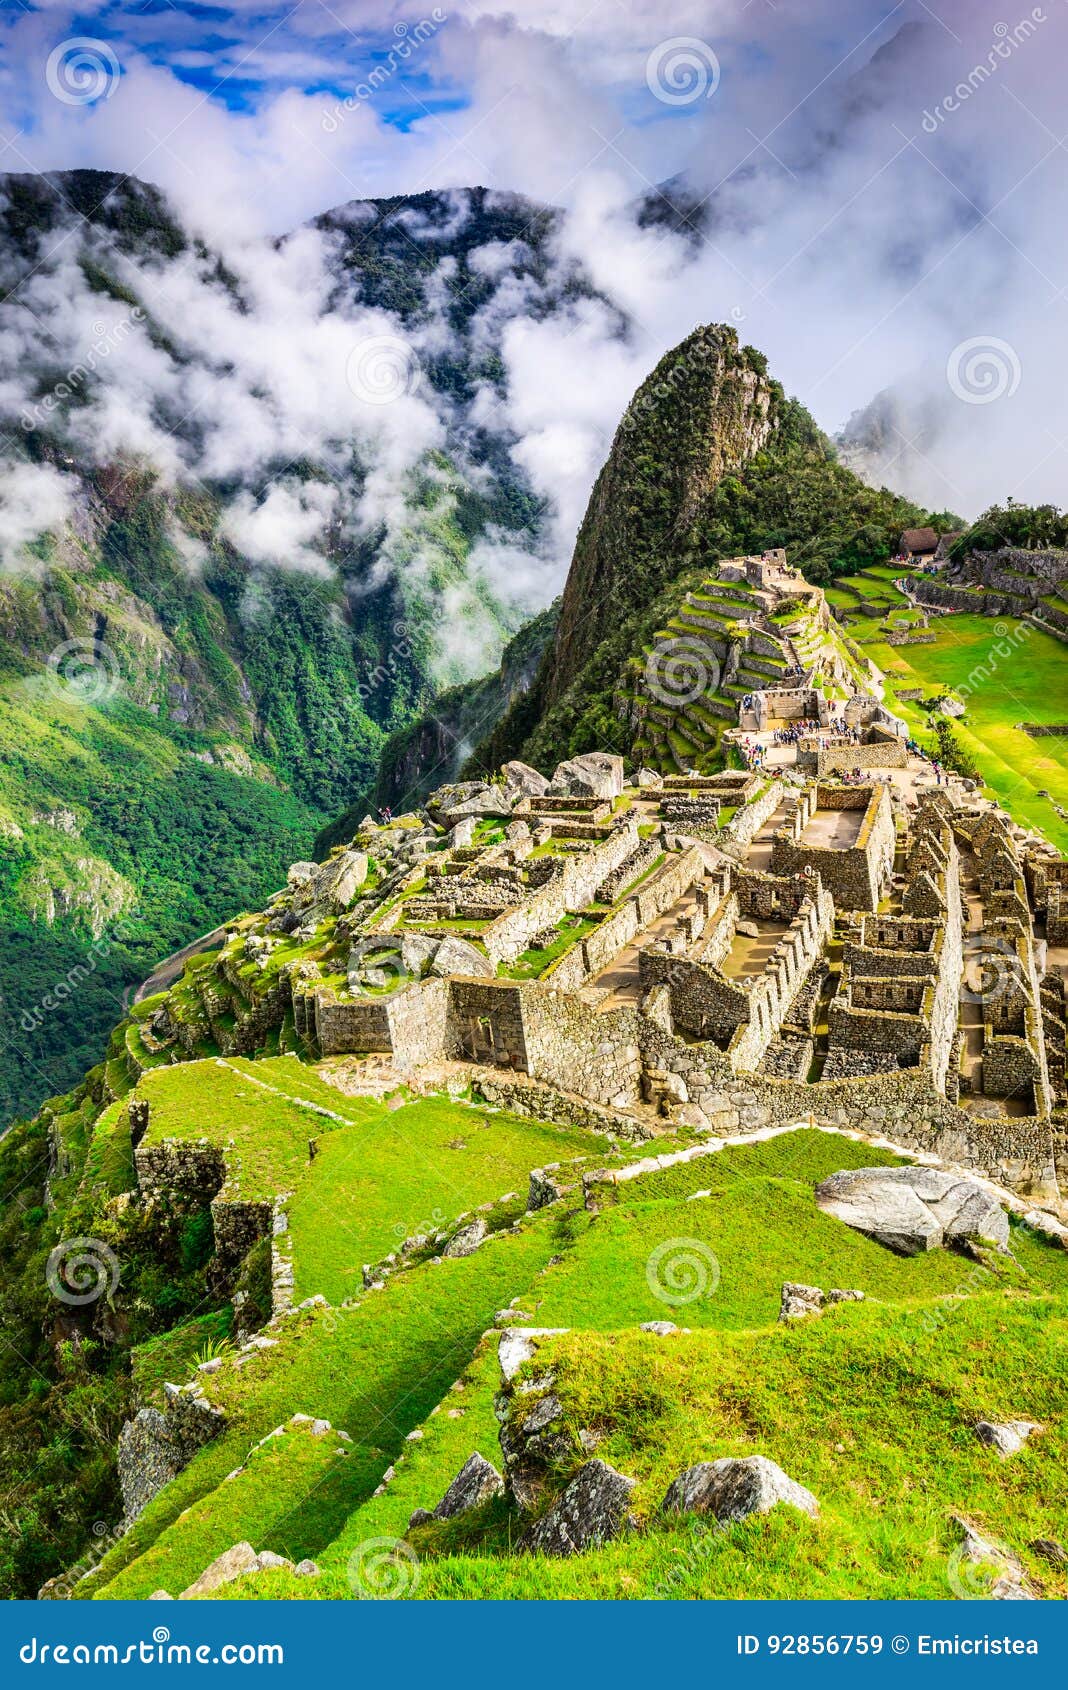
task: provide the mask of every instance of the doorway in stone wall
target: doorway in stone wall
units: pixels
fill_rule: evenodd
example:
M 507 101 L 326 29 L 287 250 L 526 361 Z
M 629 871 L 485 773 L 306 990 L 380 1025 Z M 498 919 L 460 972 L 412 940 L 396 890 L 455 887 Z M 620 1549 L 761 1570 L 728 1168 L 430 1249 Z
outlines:
M 503 1039 L 491 1016 L 470 1016 L 465 1019 L 460 1042 L 464 1059 L 483 1066 L 518 1067 L 516 1054 Z

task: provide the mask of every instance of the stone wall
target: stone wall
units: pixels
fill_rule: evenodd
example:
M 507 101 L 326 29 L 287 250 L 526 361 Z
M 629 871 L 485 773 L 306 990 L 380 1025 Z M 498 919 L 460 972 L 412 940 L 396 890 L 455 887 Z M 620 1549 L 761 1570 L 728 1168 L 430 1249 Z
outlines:
M 819 785 L 813 799 L 812 788 L 803 792 L 792 816 L 774 836 L 770 868 L 773 875 L 790 876 L 809 868 L 815 870 L 841 910 L 875 911 L 893 866 L 896 836 L 889 796 L 885 787 L 839 787 Z M 863 806 L 866 813 L 854 844 L 841 850 L 804 842 L 803 833 L 813 815 L 819 811 L 852 809 Z
M 487 956 L 493 964 L 514 962 L 530 945 L 536 935 L 548 928 L 558 926 L 565 916 L 591 903 L 606 877 L 632 855 L 638 845 L 637 824 L 629 820 L 612 829 L 608 837 L 590 845 L 589 849 L 565 861 L 562 873 L 549 884 L 537 891 L 521 906 L 502 915 L 482 933 L 481 938 Z
M 781 803 L 783 795 L 782 789 L 773 782 L 758 796 L 745 803 L 717 834 L 716 844 L 727 854 L 733 856 L 741 854 L 749 845 Z
M 849 772 L 856 768 L 902 768 L 907 766 L 908 756 L 904 743 L 894 735 L 876 743 L 838 745 L 817 751 L 813 759 L 815 773 L 822 778 L 841 772 Z
M 164 1385 L 164 1408 L 144 1407 L 123 1426 L 118 1443 L 118 1470 L 126 1524 L 131 1523 L 159 1491 L 185 1468 L 199 1449 L 219 1434 L 226 1422 L 222 1410 L 209 1404 L 198 1381 L 181 1388 L 174 1384 Z

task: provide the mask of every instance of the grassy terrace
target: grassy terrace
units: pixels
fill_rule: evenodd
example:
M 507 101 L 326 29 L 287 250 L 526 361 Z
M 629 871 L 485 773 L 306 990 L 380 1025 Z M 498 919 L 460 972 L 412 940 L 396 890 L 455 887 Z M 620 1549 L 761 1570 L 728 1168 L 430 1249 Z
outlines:
M 991 794 L 1022 823 L 1038 827 L 1062 851 L 1068 850 L 1068 826 L 1058 818 L 1049 800 L 1037 796 L 1041 788 L 1068 809 L 1068 738 L 1033 739 L 1016 729 L 1017 722 L 1068 723 L 1068 666 L 1063 645 L 1050 634 L 1012 619 L 955 614 L 932 619 L 933 643 L 902 647 L 871 645 L 867 649 L 894 689 L 922 688 L 930 695 L 947 688 L 961 690 L 967 702 L 967 714 L 952 729 L 982 770 Z M 925 730 L 928 717 L 913 704 L 898 702 L 894 706 L 915 729 Z
M 362 1264 L 380 1260 L 406 1236 L 440 1226 L 457 1215 L 524 1185 L 531 1166 L 590 1153 L 602 1144 L 594 1135 L 474 1107 L 445 1097 L 382 1101 L 344 1095 L 293 1056 L 256 1061 L 188 1063 L 147 1075 L 138 1094 L 149 1099 L 151 1114 L 146 1146 L 168 1137 L 198 1139 L 225 1146 L 229 1194 L 252 1200 L 271 1200 L 284 1191 L 296 1193 L 287 1208 L 298 1299 L 319 1292 L 338 1302 L 360 1290 Z M 309 1139 L 317 1140 L 317 1156 L 309 1161 Z
M 296 1410 L 326 1414 L 355 1437 L 349 1456 L 302 1497 L 279 1461 L 277 1494 L 251 1483 L 241 1494 L 241 1533 L 257 1546 L 315 1555 L 323 1573 L 311 1582 L 277 1572 L 229 1587 L 234 1597 L 350 1598 L 352 1558 L 369 1539 L 404 1535 L 412 1508 L 434 1506 L 472 1449 L 501 1465 L 493 1400 L 499 1381 L 488 1309 L 517 1297 L 533 1324 L 571 1328 L 543 1345 L 563 1408 L 564 1451 L 550 1477 L 551 1492 L 587 1457 L 578 1432 L 595 1430 L 598 1455 L 638 1481 L 632 1502 L 643 1531 L 572 1561 L 541 1561 L 513 1553 L 521 1522 L 503 1501 L 410 1534 L 420 1573 L 406 1593 L 422 1598 L 790 1596 L 805 1588 L 827 1596 L 948 1598 L 954 1512 L 963 1512 L 1014 1550 L 1051 1597 L 1068 1594 L 1066 1578 L 1027 1547 L 1036 1536 L 1063 1538 L 1068 1527 L 1068 1381 L 1061 1356 L 1068 1331 L 1068 1256 L 1014 1229 L 1013 1254 L 984 1269 L 950 1252 L 901 1259 L 816 1211 L 812 1185 L 835 1168 L 894 1160 L 840 1137 L 804 1130 L 605 1189 L 610 1206 L 600 1214 L 546 1212 L 466 1261 L 418 1266 L 340 1317 L 301 1316 L 286 1324 L 278 1349 L 213 1377 L 210 1394 L 231 1414 L 231 1428 L 168 1488 L 109 1556 L 95 1587 L 110 1595 L 143 1596 L 159 1585 L 173 1589 L 199 1553 L 202 1565 L 235 1537 L 216 1527 L 220 1510 L 191 1506 L 214 1489 L 249 1443 Z M 761 1452 L 815 1492 L 822 1512 L 814 1523 L 787 1509 L 717 1532 L 659 1518 L 656 1507 L 673 1475 L 694 1461 Z M 776 1324 L 781 1283 L 786 1279 L 862 1288 L 867 1298 L 794 1327 Z M 1047 1421 L 1047 1431 L 1009 1464 L 976 1442 L 974 1421 L 1016 1417 Z M 650 1264 L 662 1246 L 697 1264 L 697 1279 L 679 1276 L 674 1303 Z M 659 1317 L 689 1329 L 664 1340 L 639 1331 L 638 1322 Z M 371 1495 L 386 1463 L 402 1452 L 395 1478 L 379 1498 Z M 173 1568 L 150 1545 L 166 1525 Z

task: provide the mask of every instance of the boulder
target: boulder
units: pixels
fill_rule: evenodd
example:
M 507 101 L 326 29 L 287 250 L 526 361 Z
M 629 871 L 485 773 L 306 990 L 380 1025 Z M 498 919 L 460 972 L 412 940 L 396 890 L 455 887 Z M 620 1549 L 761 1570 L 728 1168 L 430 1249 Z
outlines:
M 826 1301 L 824 1292 L 820 1288 L 793 1282 L 786 1282 L 782 1285 L 779 1322 L 786 1322 L 805 1318 L 820 1313 Z
M 359 889 L 366 881 L 368 870 L 368 858 L 365 853 L 354 850 L 345 850 L 324 867 L 330 872 L 323 890 L 335 913 L 342 913 L 350 907 Z
M 547 790 L 551 796 L 570 796 L 612 800 L 621 796 L 623 789 L 623 761 L 621 757 L 603 752 L 591 752 L 567 760 L 558 765 Z
M 550 1555 L 568 1556 L 613 1539 L 627 1526 L 634 1523 L 628 1511 L 630 1496 L 636 1481 L 619 1473 L 605 1462 L 595 1458 L 582 1466 L 549 1511 L 523 1535 L 518 1546 L 522 1550 Z
M 465 1512 L 504 1492 L 504 1480 L 495 1467 L 478 1452 L 474 1452 L 461 1469 L 434 1510 L 416 1509 L 408 1521 L 409 1528 L 436 1520 L 448 1519 Z
M 641 790 L 655 791 L 661 789 L 663 785 L 663 777 L 655 771 L 644 767 L 638 770 L 635 778 L 637 787 Z
M 984 1598 L 998 1600 L 1036 1600 L 1035 1594 L 1026 1586 L 1024 1569 L 1015 1555 L 1009 1550 L 982 1535 L 964 1518 L 955 1515 L 954 1520 L 962 1533 L 962 1541 L 950 1557 L 949 1580 L 957 1595 L 967 1598 Z
M 722 1523 L 738 1521 L 757 1513 L 765 1513 L 782 1503 L 816 1518 L 819 1506 L 812 1493 L 788 1477 L 784 1471 L 768 1458 L 757 1455 L 743 1458 L 725 1458 L 709 1463 L 700 1463 L 684 1471 L 672 1482 L 660 1506 L 665 1513 L 692 1512 L 711 1514 Z
M 434 954 L 431 966 L 432 973 L 441 977 L 453 975 L 471 975 L 489 977 L 494 976 L 494 968 L 484 953 L 469 941 L 455 935 L 449 935 L 440 941 Z
M 975 1426 L 975 1431 L 981 1442 L 995 1449 L 1004 1460 L 1022 1449 L 1031 1436 L 1044 1430 L 1040 1424 L 1024 1420 L 1015 1420 L 1005 1423 L 978 1422 Z
M 549 780 L 533 767 L 519 760 L 513 760 L 503 764 L 502 771 L 505 778 L 506 791 L 517 800 L 522 797 L 539 797 L 545 795 L 549 788 Z
M 1059 1541 L 1046 1538 L 1037 1538 L 1030 1541 L 1028 1547 L 1037 1555 L 1053 1566 L 1062 1568 L 1068 1565 L 1068 1550 Z
M 249 1542 L 242 1541 L 233 1545 L 212 1561 L 196 1580 L 181 1593 L 183 1600 L 206 1595 L 237 1578 L 260 1570 L 260 1557 Z
M 679 1329 L 673 1322 L 654 1320 L 640 1324 L 640 1330 L 662 1337 L 677 1333 Z
M 446 1246 L 442 1254 L 449 1258 L 462 1258 L 473 1254 L 485 1240 L 488 1234 L 488 1229 L 485 1221 L 480 1216 L 458 1231 Z
M 165 1385 L 164 1408 L 144 1407 L 122 1427 L 118 1442 L 118 1472 L 127 1522 L 136 1518 L 151 1499 L 185 1467 L 202 1446 L 219 1434 L 226 1421 L 222 1410 L 208 1403 L 198 1380 L 185 1386 Z
M 938 1247 L 981 1241 L 1006 1249 L 1009 1238 L 1007 1215 L 999 1202 L 971 1179 L 939 1169 L 910 1167 L 902 1168 L 865 1168 L 836 1172 L 816 1187 L 816 1202 L 822 1210 L 902 1255 L 916 1255 Z
M 1023 1223 L 1048 1241 L 1057 1245 L 1068 1250 L 1068 1228 L 1046 1211 L 1035 1209 L 1024 1213 Z

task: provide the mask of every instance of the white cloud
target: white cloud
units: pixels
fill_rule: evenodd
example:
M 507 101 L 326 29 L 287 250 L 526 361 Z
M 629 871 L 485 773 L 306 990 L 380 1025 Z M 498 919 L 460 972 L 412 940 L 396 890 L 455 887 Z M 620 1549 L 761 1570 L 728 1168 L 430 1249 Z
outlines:
M 75 488 L 71 480 L 47 465 L 14 463 L 0 467 L 0 568 L 25 570 L 28 562 L 24 547 L 47 532 L 59 528 L 71 510 Z

